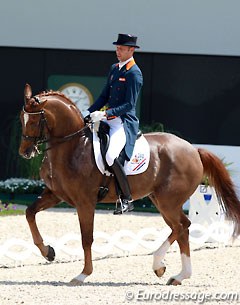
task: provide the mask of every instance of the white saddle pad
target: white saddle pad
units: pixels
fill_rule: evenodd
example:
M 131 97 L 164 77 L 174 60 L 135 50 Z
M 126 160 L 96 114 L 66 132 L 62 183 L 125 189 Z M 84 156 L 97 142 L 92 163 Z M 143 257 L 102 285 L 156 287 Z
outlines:
M 128 175 L 134 175 L 142 173 L 148 168 L 150 156 L 150 148 L 148 143 L 145 137 L 142 135 L 138 140 L 137 138 L 132 156 L 130 161 L 125 161 L 124 169 L 127 176 Z M 93 144 L 95 160 L 98 168 L 102 174 L 111 175 L 111 173 L 105 170 L 105 167 L 102 158 L 100 148 L 100 143 L 99 138 L 96 132 L 94 130 L 93 133 Z

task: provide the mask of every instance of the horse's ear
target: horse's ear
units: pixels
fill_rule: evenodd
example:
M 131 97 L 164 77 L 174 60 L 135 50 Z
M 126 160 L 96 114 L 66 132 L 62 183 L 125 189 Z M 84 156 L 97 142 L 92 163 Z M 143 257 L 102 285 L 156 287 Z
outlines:
M 26 83 L 24 90 L 24 92 L 25 104 L 32 96 L 32 90 L 30 85 Z

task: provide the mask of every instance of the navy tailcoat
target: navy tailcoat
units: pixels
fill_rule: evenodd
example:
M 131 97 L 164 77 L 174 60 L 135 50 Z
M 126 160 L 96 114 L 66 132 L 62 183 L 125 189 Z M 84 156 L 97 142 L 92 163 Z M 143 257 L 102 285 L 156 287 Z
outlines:
M 88 110 L 91 112 L 98 110 L 105 106 L 109 108 L 106 110 L 107 118 L 116 117 L 120 116 L 123 122 L 126 136 L 126 140 L 125 151 L 128 161 L 131 157 L 139 128 L 139 121 L 136 115 L 136 105 L 138 96 L 143 83 L 143 79 L 141 71 L 133 59 L 124 66 L 119 70 L 119 64 L 112 64 L 107 80 L 107 82 L 102 92 L 99 97 L 94 104 L 90 106 Z

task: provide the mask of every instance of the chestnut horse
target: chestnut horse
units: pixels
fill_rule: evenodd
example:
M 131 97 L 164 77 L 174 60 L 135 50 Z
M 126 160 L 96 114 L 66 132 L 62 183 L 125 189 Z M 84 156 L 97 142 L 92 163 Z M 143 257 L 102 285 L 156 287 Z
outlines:
M 32 89 L 27 83 L 24 91 L 25 103 L 20 115 L 22 126 L 22 139 L 19 150 L 20 155 L 28 159 L 38 155 L 38 143 L 46 142 L 45 154 L 39 175 L 44 180 L 46 187 L 41 195 L 26 211 L 26 217 L 30 228 L 34 243 L 39 249 L 44 257 L 50 261 L 54 260 L 55 253 L 53 248 L 44 244 L 35 220 L 36 213 L 65 201 L 76 208 L 80 224 L 84 257 L 84 266 L 82 272 L 71 280 L 71 284 L 76 285 L 82 284 L 87 276 L 93 272 L 91 248 L 93 241 L 93 235 L 94 215 L 98 192 L 103 178 L 96 166 L 94 158 L 92 140 L 92 133 L 89 127 L 84 125 L 83 117 L 73 102 L 59 92 L 44 92 L 32 97 Z M 145 136 L 150 146 L 150 161 L 148 169 L 141 174 L 128 177 L 131 190 L 134 200 L 148 196 L 161 214 L 167 224 L 171 229 L 171 233 L 165 241 L 153 255 L 153 269 L 158 278 L 164 274 L 166 268 L 162 260 L 172 243 L 176 240 L 180 248 L 182 267 L 181 272 L 170 278 L 167 284 L 178 285 L 185 279 L 191 276 L 191 267 L 189 241 L 189 231 L 190 221 L 182 210 L 182 206 L 195 190 L 202 180 L 204 175 L 208 176 L 210 182 L 214 187 L 227 218 L 234 223 L 234 238 L 240 234 L 240 204 L 235 192 L 233 184 L 227 171 L 221 160 L 206 150 L 196 148 L 186 141 L 172 134 L 156 132 L 147 134 Z M 103 202 L 116 202 L 117 198 L 114 182 L 112 178 L 109 184 L 109 191 Z

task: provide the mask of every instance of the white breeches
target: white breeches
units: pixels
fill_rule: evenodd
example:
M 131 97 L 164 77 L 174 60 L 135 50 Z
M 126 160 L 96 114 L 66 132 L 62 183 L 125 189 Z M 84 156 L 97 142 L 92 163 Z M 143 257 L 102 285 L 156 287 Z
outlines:
M 113 165 L 115 159 L 117 158 L 124 147 L 126 143 L 126 137 L 123 125 L 123 123 L 120 117 L 110 120 L 104 120 L 110 127 L 109 136 L 110 134 L 110 140 L 109 147 L 106 154 L 106 161 L 109 166 Z

